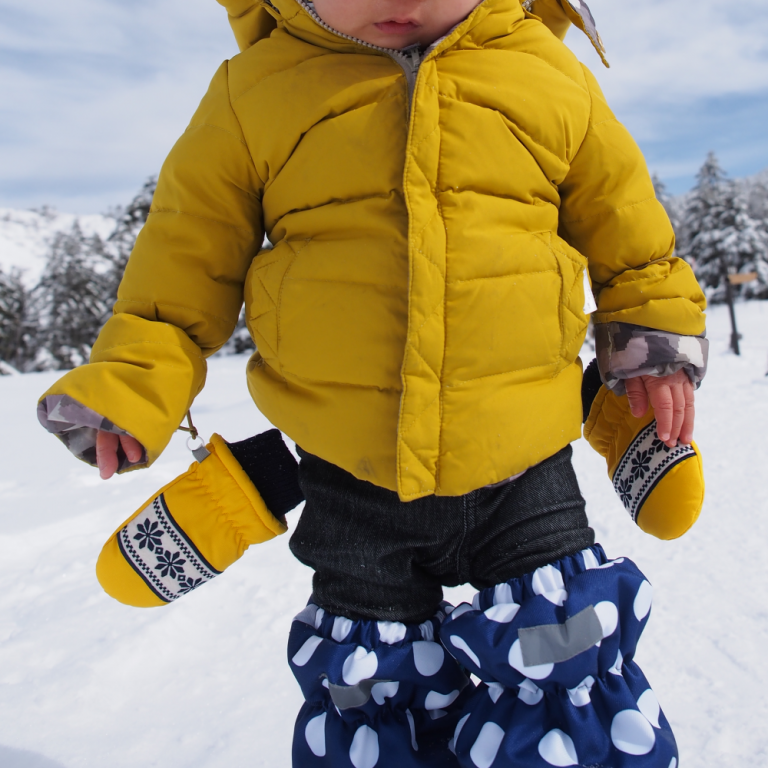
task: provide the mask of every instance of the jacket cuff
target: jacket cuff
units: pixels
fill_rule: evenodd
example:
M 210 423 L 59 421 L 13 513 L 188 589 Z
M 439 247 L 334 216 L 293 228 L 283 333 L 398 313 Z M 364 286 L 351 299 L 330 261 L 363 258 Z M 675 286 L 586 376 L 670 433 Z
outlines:
M 280 518 L 304 500 L 304 495 L 300 487 L 298 477 L 298 463 L 283 441 L 280 431 L 273 429 L 242 441 L 228 444 L 229 450 L 248 476 L 271 513 Z
M 706 373 L 709 343 L 704 334 L 697 336 L 688 336 L 621 322 L 611 322 L 595 326 L 596 353 L 601 377 L 604 384 L 617 395 L 625 394 L 626 390 L 624 383 L 626 379 L 647 375 L 659 377 L 673 374 L 684 369 L 695 389 L 699 387 Z
M 59 438 L 73 455 L 96 468 L 96 436 L 99 430 L 119 435 L 133 436 L 96 412 L 67 395 L 48 395 L 38 403 L 37 412 L 38 420 L 45 429 Z M 123 450 L 122 445 L 118 443 L 118 472 L 147 462 L 146 451 L 142 445 L 142 458 L 136 462 L 129 461 Z

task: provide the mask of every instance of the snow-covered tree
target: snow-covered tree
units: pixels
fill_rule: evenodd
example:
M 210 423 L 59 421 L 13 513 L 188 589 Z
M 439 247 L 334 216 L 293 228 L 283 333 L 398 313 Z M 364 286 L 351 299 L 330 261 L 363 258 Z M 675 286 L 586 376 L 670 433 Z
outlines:
M 652 177 L 655 195 L 657 199 L 663 206 L 669 217 L 676 234 L 680 231 L 680 218 L 677 204 L 675 199 L 668 194 L 666 186 L 657 174 L 654 173 Z
M 713 291 L 711 300 L 723 301 L 726 276 L 730 273 L 757 271 L 761 275 L 767 270 L 763 267 L 768 259 L 768 238 L 763 223 L 750 215 L 747 197 L 735 182 L 727 179 L 714 154 L 710 153 L 698 174 L 696 186 L 687 199 L 681 226 L 684 244 L 683 255 L 693 264 L 698 280 Z
M 20 277 L 20 273 L 16 270 L 7 273 L 0 269 L 0 363 L 4 362 L 16 369 L 24 370 L 34 354 L 36 331 L 34 320 L 30 312 L 30 296 Z
M 112 305 L 116 301 L 119 284 L 139 233 L 148 217 L 157 183 L 157 178 L 153 176 L 147 180 L 140 191 L 128 206 L 118 211 L 116 228 L 107 240 L 106 252 L 112 263 L 107 273 L 108 287 L 108 300 Z M 246 326 L 243 312 L 231 337 L 219 354 L 239 354 L 253 350 L 255 347 Z
M 108 269 L 110 265 L 105 257 L 103 241 L 97 236 L 85 237 L 76 222 L 71 231 L 57 233 L 52 242 L 47 265 L 38 285 L 33 289 L 33 304 L 39 322 L 38 351 L 34 365 L 35 369 L 63 369 L 75 367 L 87 361 L 92 345 L 112 306 L 108 299 L 109 287 Z
M 228 355 L 241 354 L 252 351 L 256 348 L 246 324 L 244 311 L 242 309 L 238 322 L 232 335 L 225 345 L 217 354 Z
M 107 298 L 113 305 L 117 295 L 117 289 L 121 280 L 129 257 L 140 231 L 148 217 L 157 181 L 157 177 L 153 176 L 147 179 L 139 193 L 133 199 L 130 204 L 123 209 L 118 209 L 116 227 L 107 240 L 106 247 L 106 254 L 112 262 L 107 274 L 108 290 Z

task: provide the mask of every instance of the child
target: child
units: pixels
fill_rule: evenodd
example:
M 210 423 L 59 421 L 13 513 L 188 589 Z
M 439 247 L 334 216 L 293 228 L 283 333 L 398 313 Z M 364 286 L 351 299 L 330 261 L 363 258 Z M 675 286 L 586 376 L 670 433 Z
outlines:
M 580 352 L 595 291 L 598 353 L 603 381 L 618 394 L 628 391 L 636 416 L 655 406 L 660 438 L 670 447 L 693 438 L 693 392 L 705 370 L 704 298 L 688 266 L 672 255 L 674 238 L 638 148 L 608 109 L 595 80 L 559 40 L 573 21 L 602 49 L 588 8 L 564 0 L 395 0 L 225 0 L 243 53 L 221 66 L 189 127 L 164 164 L 151 212 L 126 269 L 115 312 L 96 341 L 90 364 L 68 373 L 40 400 L 41 419 L 56 432 L 52 411 L 67 412 L 61 436 L 76 455 L 99 466 L 102 476 L 149 465 L 159 456 L 205 382 L 206 358 L 226 343 L 244 300 L 256 351 L 248 365 L 248 386 L 259 409 L 300 446 L 300 478 L 307 503 L 290 543 L 295 556 L 315 570 L 312 600 L 294 621 L 287 653 L 306 698 L 294 736 L 294 766 L 549 766 L 675 767 L 678 757 L 671 730 L 632 656 L 650 609 L 650 586 L 629 559 L 608 560 L 589 527 L 571 462 L 570 442 L 580 437 Z M 470 607 L 442 604 L 442 586 L 469 582 L 481 591 Z

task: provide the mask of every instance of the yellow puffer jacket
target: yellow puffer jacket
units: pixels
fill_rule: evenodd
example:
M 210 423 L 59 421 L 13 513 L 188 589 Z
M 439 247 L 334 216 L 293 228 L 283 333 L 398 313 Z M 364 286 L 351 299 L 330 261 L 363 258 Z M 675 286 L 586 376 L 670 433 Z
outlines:
M 235 325 L 244 296 L 249 329 L 259 349 L 248 364 L 248 386 L 261 412 L 306 450 L 409 500 L 431 494 L 458 495 L 516 474 L 581 436 L 580 350 L 586 329 L 584 271 L 588 267 L 599 305 L 596 322 L 622 321 L 689 335 L 704 331 L 704 298 L 687 264 L 672 256 L 674 234 L 655 194 L 640 151 L 608 107 L 593 77 L 539 19 L 524 11 L 518 0 L 486 0 L 412 70 L 411 62 L 325 29 L 298 0 L 226 2 L 244 52 L 220 66 L 200 107 L 164 165 L 151 211 L 128 265 L 114 312 L 94 347 L 91 364 L 68 373 L 48 394 L 68 394 L 141 440 L 150 463 L 159 455 L 205 381 L 205 358 L 224 344 Z M 264 231 L 274 247 L 261 249 Z

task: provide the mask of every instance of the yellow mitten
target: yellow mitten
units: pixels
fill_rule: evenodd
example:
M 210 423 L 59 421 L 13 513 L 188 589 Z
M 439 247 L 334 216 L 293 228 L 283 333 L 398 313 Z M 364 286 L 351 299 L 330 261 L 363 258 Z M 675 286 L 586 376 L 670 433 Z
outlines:
M 627 396 L 617 396 L 602 385 L 590 406 L 587 398 L 584 412 L 589 414 L 584 427 L 584 435 L 592 447 L 606 459 L 609 473 L 616 491 L 629 514 L 642 530 L 660 539 L 675 539 L 687 532 L 700 516 L 704 498 L 704 479 L 701 455 L 695 443 L 669 448 L 657 438 L 655 417 L 651 407 L 643 418 L 632 417 Z
M 115 532 L 102 549 L 96 568 L 98 580 L 105 591 L 120 602 L 139 607 L 161 606 L 173 601 L 218 575 L 238 559 L 250 545 L 266 541 L 288 530 L 282 515 L 303 499 L 298 483 L 297 465 L 276 429 L 230 446 L 216 433 L 205 450 L 194 453 L 202 459 L 159 491 Z

